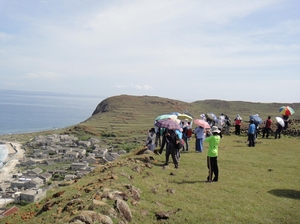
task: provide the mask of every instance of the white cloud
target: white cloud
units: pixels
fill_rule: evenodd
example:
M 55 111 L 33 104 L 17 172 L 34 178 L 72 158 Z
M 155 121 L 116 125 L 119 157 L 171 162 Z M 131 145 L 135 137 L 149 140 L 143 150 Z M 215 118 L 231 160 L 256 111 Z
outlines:
M 148 85 L 135 85 L 131 84 L 129 85 L 116 85 L 113 87 L 120 89 L 131 89 L 146 90 L 152 90 L 153 88 L 152 86 Z
M 151 90 L 154 88 L 152 86 L 148 85 L 131 85 L 133 89 L 134 88 L 141 90 Z
M 197 87 L 194 81 L 205 80 L 208 87 L 213 86 L 213 79 L 226 76 L 226 80 L 231 80 L 235 77 L 252 77 L 256 75 L 270 76 L 270 83 L 282 75 L 287 70 L 291 76 L 298 74 L 300 57 L 299 27 L 300 21 L 296 1 L 282 0 L 210 0 L 197 0 L 109 1 L 72 1 L 62 0 L 60 5 L 49 1 L 45 4 L 4 2 L 3 8 L 9 8 L 9 14 L 4 9 L 0 17 L 1 21 L 0 28 L 0 61 L 1 73 L 12 77 L 16 83 L 22 83 L 30 89 L 39 87 L 46 90 L 76 92 L 80 91 L 105 93 L 109 95 L 124 92 L 138 94 L 144 92 L 148 93 L 155 89 L 155 93 L 165 95 L 173 92 L 174 86 L 183 83 L 186 79 L 190 80 L 189 86 Z M 171 77 L 175 80 L 173 84 L 166 86 Z M 48 81 L 55 81 L 57 85 L 49 85 Z M 34 5 L 35 11 L 29 11 Z
M 0 40 L 5 41 L 9 40 L 14 36 L 9 34 L 8 33 L 0 32 Z

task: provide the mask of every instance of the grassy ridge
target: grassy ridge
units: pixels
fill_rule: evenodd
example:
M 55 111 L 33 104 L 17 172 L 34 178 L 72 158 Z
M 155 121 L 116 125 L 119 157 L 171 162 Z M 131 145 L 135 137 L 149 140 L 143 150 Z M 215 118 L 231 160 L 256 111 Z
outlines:
M 108 145 L 119 146 L 118 142 L 130 144 L 141 144 L 144 142 L 147 131 L 153 126 L 154 120 L 158 115 L 174 112 L 178 112 L 182 113 L 187 110 L 190 113 L 196 118 L 200 118 L 200 114 L 209 112 L 213 112 L 218 116 L 222 113 L 226 114 L 233 120 L 237 114 L 240 114 L 244 119 L 243 125 L 248 125 L 247 121 L 248 121 L 250 115 L 257 114 L 264 120 L 270 115 L 275 122 L 275 116 L 281 116 L 278 111 L 281 106 L 286 104 L 278 103 L 258 103 L 235 101 L 207 100 L 190 103 L 164 98 L 149 96 L 134 96 L 122 95 L 120 96 L 112 97 L 105 100 L 105 103 L 99 104 L 95 111 L 93 116 L 80 124 L 80 126 L 84 128 L 89 132 L 97 136 L 101 136 L 104 132 L 106 139 L 103 139 L 103 143 Z M 289 104 L 296 111 L 300 111 L 300 103 Z M 296 114 L 290 118 L 300 119 L 300 115 Z M 105 112 L 102 112 L 101 110 L 105 104 Z M 117 137 L 109 137 L 110 134 Z

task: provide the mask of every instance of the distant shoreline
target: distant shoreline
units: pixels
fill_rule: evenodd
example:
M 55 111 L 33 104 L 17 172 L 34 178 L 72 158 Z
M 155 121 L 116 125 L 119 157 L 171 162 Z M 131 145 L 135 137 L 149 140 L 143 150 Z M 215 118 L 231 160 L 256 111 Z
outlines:
M 0 181 L 1 187 L 8 184 L 3 181 L 8 181 L 12 180 L 12 176 L 13 174 L 16 170 L 16 165 L 24 158 L 25 154 L 24 150 L 22 149 L 21 148 L 21 144 L 16 142 L 6 142 L 4 145 L 7 147 L 8 151 L 8 155 L 4 165 L 0 168 Z
M 88 96 L 81 95 L 61 94 L 38 92 L 30 92 L 6 91 L 0 90 L 0 105 L 2 109 L 0 120 L 1 125 L 0 136 L 4 136 L 15 135 L 55 130 L 79 124 L 90 117 L 97 106 L 104 98 Z
M 10 162 L 9 161 L 18 153 L 18 151 L 12 143 L 7 143 L 3 144 L 0 145 L 4 145 L 7 149 L 8 152 L 7 153 L 6 159 L 3 162 L 2 167 L 1 165 L 0 170 L 4 167 L 5 167 L 6 164 Z

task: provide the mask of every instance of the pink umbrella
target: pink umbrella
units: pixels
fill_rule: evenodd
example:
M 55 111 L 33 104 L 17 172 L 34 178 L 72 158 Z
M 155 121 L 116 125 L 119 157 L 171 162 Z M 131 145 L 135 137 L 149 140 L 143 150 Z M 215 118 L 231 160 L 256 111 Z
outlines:
M 194 122 L 195 124 L 203 128 L 210 128 L 210 125 L 205 121 L 201 119 L 195 119 Z

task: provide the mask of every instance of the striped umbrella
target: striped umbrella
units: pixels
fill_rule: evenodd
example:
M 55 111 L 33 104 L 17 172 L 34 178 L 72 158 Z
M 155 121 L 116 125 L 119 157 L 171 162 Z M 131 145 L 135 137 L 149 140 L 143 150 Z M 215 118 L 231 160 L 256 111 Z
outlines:
M 287 116 L 289 116 L 295 113 L 295 112 L 291 107 L 287 106 L 283 106 L 279 108 L 280 115 L 281 114 Z

